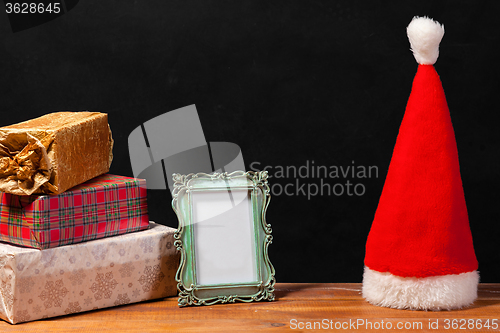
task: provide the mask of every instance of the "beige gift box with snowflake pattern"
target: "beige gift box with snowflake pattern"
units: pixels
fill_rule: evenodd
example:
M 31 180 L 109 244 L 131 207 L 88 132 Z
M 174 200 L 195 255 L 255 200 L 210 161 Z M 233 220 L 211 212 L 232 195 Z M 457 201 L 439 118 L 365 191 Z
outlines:
M 175 229 L 151 222 L 147 230 L 71 245 L 42 250 L 21 247 L 0 243 L 0 318 L 14 324 L 23 322 L 115 306 L 176 295 L 175 275 L 179 262 L 179 256 L 173 244 Z

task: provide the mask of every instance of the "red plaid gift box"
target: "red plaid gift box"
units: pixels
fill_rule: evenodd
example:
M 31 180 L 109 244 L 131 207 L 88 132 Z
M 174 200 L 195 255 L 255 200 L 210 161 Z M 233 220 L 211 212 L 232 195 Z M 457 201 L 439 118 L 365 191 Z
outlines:
M 149 222 L 147 208 L 147 193 L 145 180 L 115 175 L 104 174 L 58 195 L 46 195 L 18 196 L 6 193 L 0 192 L 0 241 L 41 249 L 56 247 L 71 244 L 147 229 Z

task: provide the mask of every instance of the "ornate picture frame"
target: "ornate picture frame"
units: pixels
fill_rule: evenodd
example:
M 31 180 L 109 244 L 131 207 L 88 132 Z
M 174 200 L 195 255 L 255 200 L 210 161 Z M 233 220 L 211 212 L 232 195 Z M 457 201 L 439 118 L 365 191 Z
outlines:
M 176 248 L 181 254 L 181 260 L 176 276 L 179 295 L 178 305 L 182 307 L 192 305 L 210 305 L 218 303 L 248 302 L 264 300 L 274 301 L 275 270 L 269 259 L 268 248 L 272 241 L 271 225 L 267 223 L 265 218 L 270 199 L 270 191 L 267 181 L 268 176 L 266 171 L 236 171 L 231 173 L 202 173 L 183 175 L 173 174 L 174 185 L 172 206 L 178 218 L 179 226 L 174 235 Z

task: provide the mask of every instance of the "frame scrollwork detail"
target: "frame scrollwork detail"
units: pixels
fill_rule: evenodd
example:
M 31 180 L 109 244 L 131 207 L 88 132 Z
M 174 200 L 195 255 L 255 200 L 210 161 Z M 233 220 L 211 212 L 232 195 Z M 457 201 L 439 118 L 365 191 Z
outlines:
M 174 187 L 172 193 L 172 207 L 178 217 L 179 225 L 174 235 L 174 245 L 181 255 L 180 264 L 175 277 L 178 291 L 178 305 L 182 307 L 193 305 L 210 305 L 218 303 L 251 302 L 265 300 L 271 301 L 275 300 L 274 288 L 275 282 L 275 270 L 269 258 L 268 249 L 273 239 L 271 225 L 266 222 L 266 214 L 270 200 L 270 189 L 268 185 L 268 175 L 266 171 L 236 171 L 231 173 L 226 172 L 209 174 L 201 173 L 184 175 L 178 174 L 173 174 Z M 196 240 L 194 228 L 198 228 L 193 217 L 193 193 L 213 193 L 213 191 L 239 191 L 243 193 L 248 193 L 248 203 L 251 214 L 250 222 L 253 230 L 252 249 L 255 257 L 251 264 L 256 271 L 254 280 L 240 283 L 221 281 L 217 283 L 204 284 L 198 282 L 197 259 L 195 254 Z

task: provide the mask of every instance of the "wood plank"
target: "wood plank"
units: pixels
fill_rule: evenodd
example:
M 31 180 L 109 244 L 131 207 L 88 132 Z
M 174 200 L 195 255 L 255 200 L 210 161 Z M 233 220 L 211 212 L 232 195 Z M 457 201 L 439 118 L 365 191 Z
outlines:
M 33 322 L 11 325 L 5 322 L 0 322 L 0 332 L 88 332 L 92 331 L 107 332 L 154 332 L 177 331 L 190 332 L 271 331 L 276 332 L 293 331 L 336 330 L 349 331 L 380 332 L 389 327 L 395 330 L 400 326 L 406 332 L 449 332 L 454 330 L 470 332 L 489 331 L 500 331 L 500 327 L 495 330 L 478 329 L 479 322 L 493 324 L 493 319 L 500 326 L 500 284 L 480 284 L 478 299 L 472 306 L 465 309 L 453 311 L 412 311 L 383 308 L 370 305 L 361 297 L 361 284 L 343 283 L 333 284 L 281 283 L 276 285 L 277 302 L 241 303 L 200 307 L 178 308 L 176 297 L 133 304 Z

